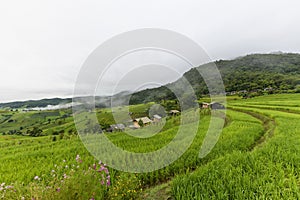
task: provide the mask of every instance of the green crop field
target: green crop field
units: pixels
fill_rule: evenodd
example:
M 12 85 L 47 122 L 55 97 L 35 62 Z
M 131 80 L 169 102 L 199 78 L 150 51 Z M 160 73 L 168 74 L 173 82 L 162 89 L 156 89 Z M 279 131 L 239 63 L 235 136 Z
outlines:
M 211 116 L 207 110 L 191 110 L 184 114 L 191 117 L 199 112 L 201 117 L 195 138 L 189 147 L 179 159 L 164 168 L 149 173 L 128 173 L 113 169 L 98 161 L 88 152 L 77 134 L 70 109 L 55 111 L 28 111 L 30 112 L 4 110 L 0 112 L 0 199 L 133 199 L 300 199 L 300 94 L 277 94 L 245 99 L 233 97 L 228 98 L 225 125 L 216 144 L 209 154 L 203 158 L 199 158 L 199 153 L 207 131 Z M 175 137 L 180 127 L 186 128 L 184 133 L 187 138 L 196 122 L 192 120 L 181 125 L 181 116 L 168 116 L 165 124 L 156 135 L 146 138 L 132 136 L 141 134 L 141 130 L 128 131 L 129 135 L 124 132 L 102 133 L 117 146 L 130 152 L 150 152 L 163 148 Z M 114 108 L 115 110 L 134 113 L 138 117 L 145 115 L 153 103 Z M 97 109 L 96 114 L 100 125 L 105 126 L 114 123 L 113 112 L 107 109 Z M 156 128 L 152 125 L 144 128 L 146 133 Z M 112 157 L 119 156 L 111 152 Z

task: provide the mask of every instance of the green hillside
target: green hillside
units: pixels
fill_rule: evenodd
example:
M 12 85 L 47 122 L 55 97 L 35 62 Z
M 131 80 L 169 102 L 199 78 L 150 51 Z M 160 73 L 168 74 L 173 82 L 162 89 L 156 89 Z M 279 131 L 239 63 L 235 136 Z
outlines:
M 205 138 L 209 124 L 210 114 L 200 110 L 201 118 L 199 127 L 192 143 L 185 153 L 173 163 L 156 171 L 145 173 L 128 173 L 110 168 L 99 162 L 87 151 L 76 133 L 67 131 L 73 117 L 69 116 L 63 120 L 59 116 L 68 112 L 64 109 L 56 113 L 45 111 L 37 112 L 33 111 L 24 113 L 8 111 L 1 111 L 1 120 L 0 127 L 4 129 L 10 124 L 26 126 L 24 119 L 29 125 L 35 124 L 42 129 L 43 133 L 64 130 L 64 134 L 39 137 L 35 137 L 15 135 L 0 135 L 0 178 L 1 182 L 0 199 L 104 199 L 240 199 L 300 199 L 299 157 L 300 151 L 299 138 L 300 100 L 300 94 L 275 94 L 246 99 L 228 99 L 227 122 L 216 144 L 210 153 L 204 158 L 199 158 L 199 152 Z M 154 136 L 147 138 L 132 137 L 123 132 L 104 133 L 114 145 L 131 152 L 151 152 L 166 146 L 178 133 L 178 128 L 189 128 L 192 123 L 180 124 L 180 115 L 169 118 L 164 128 Z M 132 107 L 131 112 L 144 112 L 147 105 L 137 105 Z M 105 108 L 97 111 L 99 119 L 109 114 Z M 199 111 L 191 110 L 189 116 Z M 189 136 L 191 131 L 186 131 L 184 135 Z M 110 153 L 115 156 L 115 152 Z
M 226 92 L 235 92 L 237 93 L 244 90 L 248 92 L 256 93 L 257 95 L 265 93 L 292 93 L 300 91 L 299 84 L 300 86 L 300 54 L 254 54 L 232 60 L 220 60 L 215 62 L 222 76 Z M 175 97 L 167 87 L 162 86 L 158 88 L 143 90 L 132 95 L 131 102 L 132 104 L 153 101 L 159 101 L 162 99 L 174 99 Z M 190 70 L 183 75 L 190 83 L 193 87 L 198 98 L 202 95 L 208 94 L 208 89 L 203 79 L 200 75 L 198 71 L 204 67 L 204 65 Z M 168 87 L 172 87 L 175 83 L 170 83 Z
M 215 62 L 222 76 L 226 92 L 235 92 L 246 91 L 255 96 L 265 93 L 291 93 L 300 92 L 300 54 L 293 54 L 257 54 L 249 55 L 231 60 L 220 60 Z M 174 83 L 171 83 L 161 87 L 143 90 L 132 94 L 124 93 L 117 94 L 112 98 L 119 99 L 126 99 L 130 95 L 130 104 L 136 104 L 152 102 L 159 102 L 162 100 L 171 100 L 175 99 L 175 96 L 169 88 L 178 87 L 178 83 L 183 79 L 180 79 Z M 67 103 L 73 101 L 70 98 L 66 99 L 55 98 L 51 99 L 46 99 L 31 101 L 15 102 L 0 104 L 0 107 L 9 107 L 13 108 L 30 107 L 44 107 L 48 105 L 55 105 Z M 183 75 L 191 84 L 198 98 L 208 93 L 207 87 L 203 79 L 200 75 L 198 71 L 206 65 L 203 65 L 196 68 L 191 69 Z M 105 107 L 110 105 L 110 97 L 96 97 L 96 107 Z

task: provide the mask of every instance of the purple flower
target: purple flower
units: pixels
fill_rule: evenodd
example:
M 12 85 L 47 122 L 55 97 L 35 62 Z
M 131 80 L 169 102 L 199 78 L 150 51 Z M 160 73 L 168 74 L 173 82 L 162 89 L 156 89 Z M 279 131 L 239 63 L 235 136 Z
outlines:
M 108 178 L 106 185 L 109 186 L 111 185 L 111 183 L 109 179 Z
M 76 161 L 80 163 L 82 162 L 81 157 L 80 159 L 80 155 L 77 155 L 76 157 Z
M 57 192 L 61 192 L 59 191 L 62 189 L 58 188 L 56 190 Z
M 103 171 L 105 169 L 102 165 L 98 171 L 99 172 Z

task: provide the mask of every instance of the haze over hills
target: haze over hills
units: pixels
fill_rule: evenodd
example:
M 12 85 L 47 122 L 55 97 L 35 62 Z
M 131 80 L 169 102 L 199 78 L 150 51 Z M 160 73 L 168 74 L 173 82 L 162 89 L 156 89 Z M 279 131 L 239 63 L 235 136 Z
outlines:
M 220 60 L 215 62 L 222 76 L 226 92 L 234 92 L 243 91 L 260 93 L 267 89 L 274 93 L 277 92 L 296 92 L 298 84 L 300 86 L 300 54 L 277 54 L 253 54 L 231 60 Z M 148 89 L 133 94 L 131 98 L 131 104 L 153 101 L 157 101 L 159 99 L 175 99 L 174 94 L 164 86 L 158 88 Z M 199 65 L 198 70 L 194 67 L 183 75 L 191 84 L 198 98 L 202 95 L 208 94 L 208 89 L 203 79 L 197 71 L 204 67 Z M 168 86 L 172 87 L 173 83 Z
M 226 92 L 232 92 L 245 91 L 260 94 L 267 89 L 273 93 L 300 92 L 300 54 L 275 52 L 271 54 L 253 54 L 231 60 L 219 60 L 215 62 L 222 76 Z M 178 81 L 157 88 L 147 89 L 131 94 L 127 92 L 117 94 L 111 97 L 97 97 L 96 102 L 98 107 L 110 106 L 110 98 L 119 99 L 118 104 L 126 103 L 130 100 L 130 104 L 134 104 L 171 99 L 175 99 L 175 96 L 169 88 L 171 88 L 180 82 L 180 78 Z M 73 100 L 70 98 L 54 98 L 52 99 L 48 99 L 24 101 L 5 103 L 1 103 L 0 107 L 21 108 L 44 107 L 48 105 L 57 105 L 69 103 Z M 189 82 L 192 86 L 198 98 L 202 95 L 208 94 L 208 89 L 203 79 L 198 72 L 197 68 L 193 68 L 183 75 Z M 199 66 L 199 70 L 204 66 Z

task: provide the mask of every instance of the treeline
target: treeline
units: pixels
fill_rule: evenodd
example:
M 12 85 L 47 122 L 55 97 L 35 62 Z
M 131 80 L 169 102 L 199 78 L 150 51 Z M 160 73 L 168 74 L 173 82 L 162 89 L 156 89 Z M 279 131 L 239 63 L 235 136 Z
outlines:
M 215 62 L 221 74 L 224 83 L 225 89 L 228 94 L 233 93 L 241 94 L 245 95 L 252 94 L 260 95 L 266 93 L 289 93 L 300 92 L 300 54 L 293 54 L 257 54 L 249 55 L 231 60 L 220 60 Z M 193 101 L 188 100 L 192 96 L 184 86 L 183 81 L 188 80 L 194 90 L 193 92 L 197 98 L 198 98 L 209 93 L 208 89 L 203 79 L 198 72 L 212 63 L 208 63 L 208 64 L 193 68 L 184 74 L 182 78 L 173 83 L 168 84 L 157 88 L 147 89 L 131 94 L 127 92 L 117 94 L 113 97 L 96 97 L 96 107 L 101 108 L 106 107 L 110 107 L 111 99 L 112 98 L 117 105 L 123 105 L 128 102 L 127 99 L 130 98 L 130 104 L 136 104 L 152 102 L 160 102 L 166 100 L 172 100 L 182 98 L 185 102 L 187 99 L 189 104 Z M 54 98 L 55 99 L 32 100 L 30 101 L 16 102 L 0 104 L 0 107 L 9 107 L 13 108 L 30 107 L 44 107 L 48 105 L 55 105 L 72 102 L 71 98 L 66 99 Z M 172 90 L 176 90 L 179 94 L 174 94 Z
M 252 94 L 260 95 L 266 93 L 289 93 L 300 92 L 300 54 L 254 54 L 232 60 L 220 60 L 215 62 L 222 76 L 226 92 L 228 93 L 245 95 Z M 130 102 L 133 104 L 142 103 L 153 101 L 160 102 L 162 99 L 167 100 L 175 99 L 175 96 L 169 88 L 174 88 L 179 89 L 179 80 L 173 83 L 157 88 L 149 89 L 138 92 L 132 95 Z M 189 81 L 193 88 L 197 97 L 198 98 L 209 93 L 208 89 L 203 79 L 199 73 L 204 66 L 204 65 L 190 70 L 183 75 L 185 79 Z
M 49 105 L 57 105 L 61 104 L 68 103 L 72 102 L 72 98 L 54 98 L 50 99 L 33 100 L 23 101 L 19 101 L 6 103 L 2 103 L 1 102 L 0 107 L 5 108 L 7 107 L 12 108 L 26 108 L 41 107 L 45 107 Z

